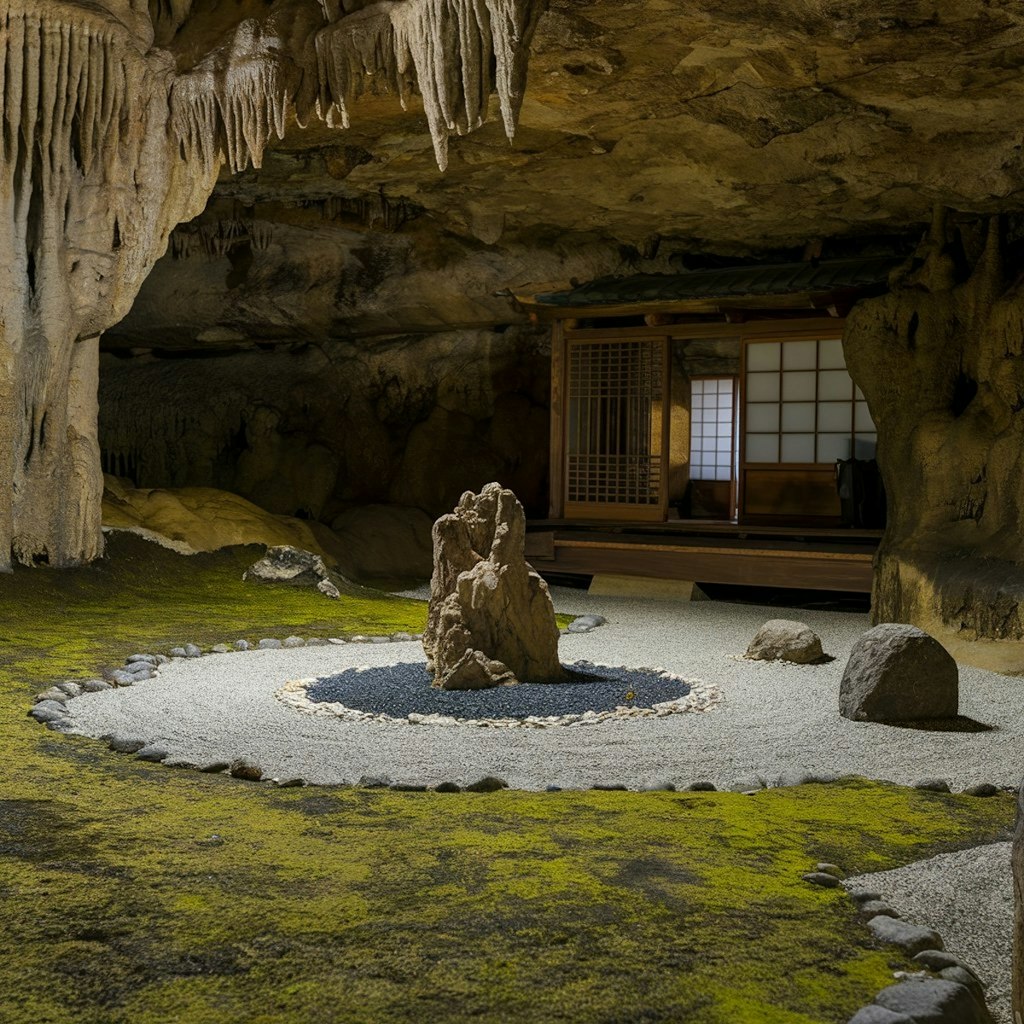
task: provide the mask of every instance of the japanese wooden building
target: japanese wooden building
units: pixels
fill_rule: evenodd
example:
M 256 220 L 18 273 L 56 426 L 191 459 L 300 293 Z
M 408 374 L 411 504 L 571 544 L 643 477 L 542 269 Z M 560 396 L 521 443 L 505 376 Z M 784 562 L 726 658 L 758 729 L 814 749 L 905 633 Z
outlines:
M 817 261 L 600 280 L 565 292 L 516 298 L 540 322 L 550 322 L 552 331 L 549 519 L 531 524 L 527 551 L 539 570 L 592 575 L 614 574 L 694 581 L 868 592 L 871 585 L 872 557 L 882 530 L 844 525 L 836 480 L 838 461 L 874 459 L 877 436 L 866 401 L 848 374 L 841 340 L 845 313 L 858 297 L 884 290 L 889 272 L 903 261 L 893 258 Z

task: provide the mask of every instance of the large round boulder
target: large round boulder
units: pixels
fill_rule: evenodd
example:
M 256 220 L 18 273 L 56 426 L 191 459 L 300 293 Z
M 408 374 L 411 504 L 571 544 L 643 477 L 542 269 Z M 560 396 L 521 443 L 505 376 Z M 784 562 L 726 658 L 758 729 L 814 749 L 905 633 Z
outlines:
M 802 664 L 812 664 L 825 660 L 820 639 L 806 624 L 797 621 L 781 619 L 774 619 L 766 622 L 758 631 L 746 651 L 746 658 L 756 660 L 785 661 Z
M 956 718 L 958 711 L 958 669 L 955 661 L 937 641 L 924 631 L 912 625 L 886 623 L 874 627 L 861 636 L 854 645 L 842 679 L 840 690 L 840 714 L 852 720 L 882 722 L 907 722 L 923 720 Z

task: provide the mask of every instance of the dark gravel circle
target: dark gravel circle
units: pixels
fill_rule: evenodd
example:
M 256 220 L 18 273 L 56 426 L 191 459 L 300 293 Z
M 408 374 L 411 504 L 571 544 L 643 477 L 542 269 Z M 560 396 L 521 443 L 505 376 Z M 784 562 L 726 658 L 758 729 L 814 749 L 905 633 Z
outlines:
M 461 719 L 496 718 L 522 719 L 531 716 L 557 716 L 614 710 L 618 706 L 649 708 L 655 704 L 684 697 L 691 691 L 689 685 L 677 678 L 665 678 L 655 671 L 581 664 L 567 665 L 578 681 L 555 684 L 522 684 L 475 691 L 448 691 L 431 687 L 432 680 L 423 663 L 403 663 L 395 665 L 350 670 L 316 680 L 306 691 L 312 702 L 338 703 L 355 710 L 404 718 L 411 713 L 443 715 Z

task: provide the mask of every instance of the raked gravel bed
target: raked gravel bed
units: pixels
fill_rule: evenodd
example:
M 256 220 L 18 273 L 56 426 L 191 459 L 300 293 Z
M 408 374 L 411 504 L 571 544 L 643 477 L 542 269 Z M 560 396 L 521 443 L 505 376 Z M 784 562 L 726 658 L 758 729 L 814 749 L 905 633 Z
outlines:
M 200 765 L 246 757 L 261 766 L 264 778 L 303 779 L 313 784 L 354 783 L 368 775 L 410 785 L 466 784 L 486 775 L 498 776 L 517 789 L 619 785 L 637 789 L 671 782 L 679 787 L 705 780 L 721 788 L 749 789 L 814 775 L 858 774 L 905 784 L 941 776 L 956 790 L 983 782 L 1017 786 L 1024 757 L 1024 682 L 962 665 L 960 713 L 995 728 L 986 732 L 932 732 L 850 721 L 837 714 L 839 682 L 852 643 L 870 625 L 865 615 L 802 610 L 793 614 L 819 633 L 832 663 L 812 666 L 746 661 L 741 656 L 758 627 L 781 610 L 711 602 L 678 603 L 589 596 L 581 591 L 553 591 L 560 612 L 604 615 L 609 623 L 589 633 L 563 635 L 560 648 L 564 662 L 587 660 L 609 666 L 656 667 L 713 688 L 720 699 L 696 713 L 614 718 L 586 728 L 489 729 L 466 726 L 438 729 L 410 723 L 349 721 L 333 716 L 302 714 L 274 697 L 288 682 L 329 676 L 362 666 L 378 667 L 424 660 L 418 641 L 253 650 L 171 660 L 152 678 L 128 687 L 87 694 L 68 702 L 66 730 L 99 738 L 113 734 L 136 737 L 167 752 L 166 762 Z

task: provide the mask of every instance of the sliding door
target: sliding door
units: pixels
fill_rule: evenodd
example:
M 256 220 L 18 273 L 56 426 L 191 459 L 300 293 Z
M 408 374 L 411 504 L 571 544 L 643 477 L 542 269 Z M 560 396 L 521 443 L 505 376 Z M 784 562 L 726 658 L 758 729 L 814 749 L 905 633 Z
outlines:
M 668 421 L 666 399 L 668 339 L 622 339 L 603 341 L 568 341 L 566 356 L 565 517 L 658 521 L 665 519 L 667 499 L 667 473 L 666 460 Z

